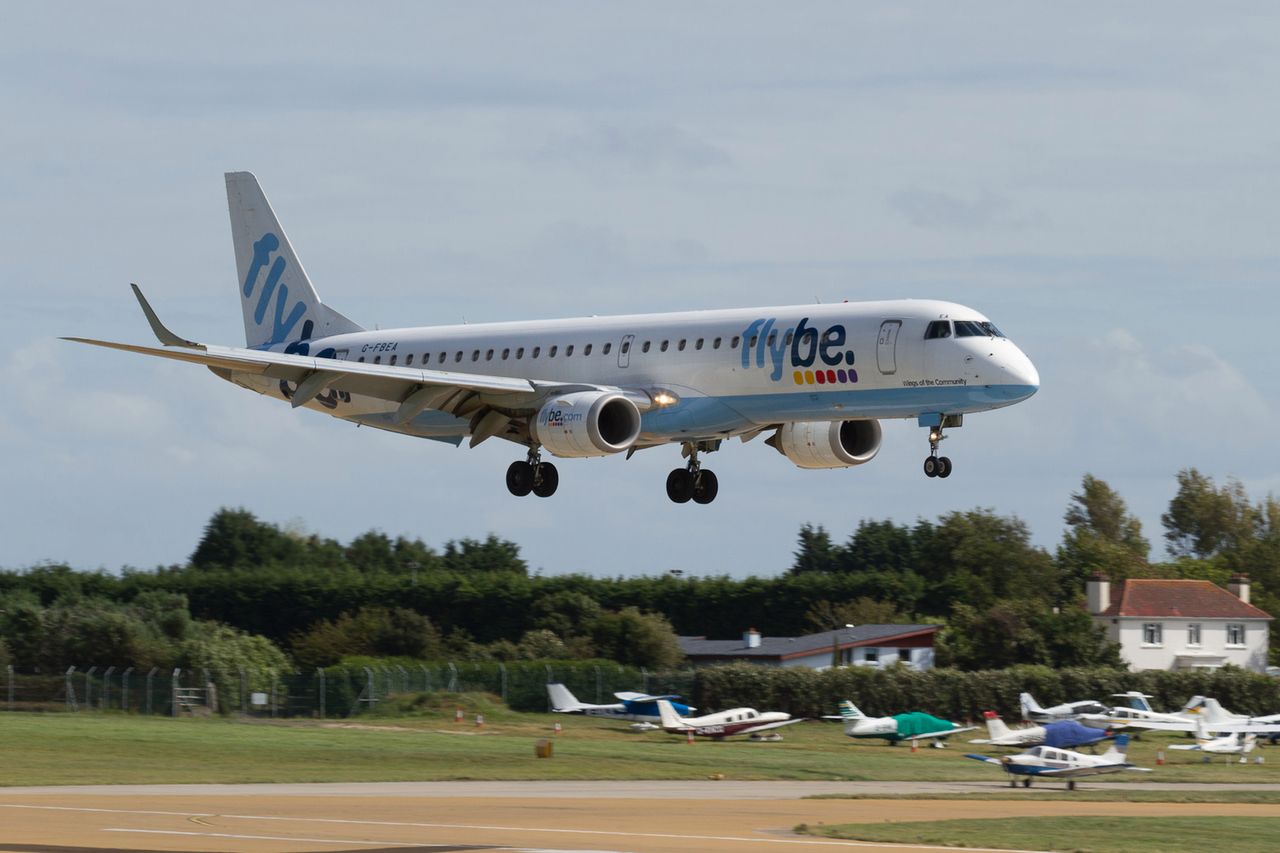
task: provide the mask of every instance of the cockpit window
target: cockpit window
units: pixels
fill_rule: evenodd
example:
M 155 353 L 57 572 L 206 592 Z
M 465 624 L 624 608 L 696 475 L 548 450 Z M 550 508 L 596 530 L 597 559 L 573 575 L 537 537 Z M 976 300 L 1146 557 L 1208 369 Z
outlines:
M 926 330 L 925 339 L 936 339 L 949 338 L 951 335 L 951 326 L 950 321 L 944 320 L 930 322 Z
M 993 324 L 983 321 L 965 321 L 957 320 L 955 324 L 956 337 L 1004 337 Z

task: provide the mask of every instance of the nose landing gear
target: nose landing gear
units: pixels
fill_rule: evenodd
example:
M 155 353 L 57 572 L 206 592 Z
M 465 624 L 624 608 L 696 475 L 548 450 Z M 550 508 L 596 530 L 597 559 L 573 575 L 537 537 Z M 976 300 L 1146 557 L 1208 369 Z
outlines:
M 526 461 L 515 461 L 509 467 L 506 474 L 506 484 L 511 494 L 518 497 L 526 496 L 531 492 L 540 497 L 549 497 L 554 494 L 558 486 L 558 471 L 552 463 L 542 462 L 538 448 L 531 447 Z
M 685 443 L 684 454 L 690 458 L 685 468 L 674 469 L 669 473 L 666 483 L 666 488 L 669 499 L 676 503 L 687 503 L 690 499 L 699 504 L 710 504 L 718 494 L 718 479 L 712 471 L 702 469 L 697 456 L 700 446 L 692 443 Z
M 946 438 L 942 426 L 931 427 L 929 435 L 930 455 L 924 461 L 923 469 L 926 476 L 930 478 L 945 478 L 949 477 L 953 469 L 952 463 L 949 457 L 938 455 L 940 442 Z

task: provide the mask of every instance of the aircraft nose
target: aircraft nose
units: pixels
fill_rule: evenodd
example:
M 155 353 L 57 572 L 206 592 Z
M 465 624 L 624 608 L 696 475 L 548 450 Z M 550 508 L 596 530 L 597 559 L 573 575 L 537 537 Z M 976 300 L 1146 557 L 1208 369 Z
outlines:
M 1013 351 L 1007 354 L 1000 366 L 1004 376 L 1005 383 L 1017 391 L 1017 400 L 1025 399 L 1035 394 L 1040 386 L 1040 377 L 1037 369 L 1028 357 L 1019 349 L 1013 347 Z

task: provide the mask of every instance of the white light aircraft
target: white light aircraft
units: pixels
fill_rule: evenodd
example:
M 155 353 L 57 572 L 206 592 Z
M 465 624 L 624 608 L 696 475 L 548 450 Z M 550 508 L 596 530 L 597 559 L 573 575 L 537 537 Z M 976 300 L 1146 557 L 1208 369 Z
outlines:
M 1043 744 L 1055 747 L 1068 749 L 1092 745 L 1108 737 L 1105 731 L 1083 725 L 1075 720 L 1057 720 L 1041 725 L 1023 726 L 1011 729 L 994 711 L 988 711 L 984 713 L 989 734 L 988 738 L 970 739 L 969 743 L 1003 747 L 1023 748 Z
M 1114 728 L 1124 727 L 1147 730 L 1180 732 L 1194 735 L 1201 725 L 1211 733 L 1239 733 L 1270 734 L 1280 732 L 1280 723 L 1268 718 L 1251 718 L 1247 715 L 1226 711 L 1216 699 L 1197 695 L 1191 698 L 1181 710 L 1169 713 L 1155 712 L 1146 700 L 1150 698 L 1142 693 L 1114 694 L 1129 697 L 1131 705 L 1112 708 L 1104 722 Z M 1101 723 L 1090 721 L 1094 726 Z
M 1086 714 L 1104 714 L 1108 711 L 1107 707 L 1094 700 L 1083 700 L 1051 706 L 1050 708 L 1043 708 L 1028 691 L 1019 695 L 1023 719 L 1036 722 L 1048 722 L 1075 719 Z
M 1256 745 L 1257 735 L 1253 733 L 1238 732 L 1215 738 L 1211 736 L 1203 720 L 1198 720 L 1196 728 L 1196 745 L 1171 745 L 1169 749 L 1178 750 L 1200 751 L 1205 753 L 1204 759 L 1207 763 L 1214 754 L 1229 755 L 1239 755 L 1241 764 L 1247 763 L 1247 754 L 1253 751 Z
M 1021 776 L 1023 787 L 1030 787 L 1033 778 L 1065 779 L 1069 790 L 1075 790 L 1075 779 L 1082 777 L 1124 771 L 1150 772 L 1150 768 L 1141 768 L 1127 762 L 1125 755 L 1129 740 L 1127 736 L 1119 735 L 1108 751 L 1100 756 L 1093 756 L 1073 751 L 1045 746 L 1038 746 L 1021 753 L 996 757 L 966 753 L 967 758 L 999 766 L 1010 775 L 1010 787 L 1016 787 L 1016 776 Z
M 667 495 L 676 502 L 710 503 L 718 492 L 718 478 L 699 459 L 733 437 L 746 441 L 768 432 L 767 443 L 800 468 L 843 468 L 870 462 L 881 446 L 881 419 L 913 419 L 930 431 L 926 475 L 946 478 L 953 463 L 937 453 L 946 428 L 961 426 L 964 415 L 1008 406 L 1032 396 L 1039 387 L 1039 375 L 1028 357 L 979 311 L 946 301 L 908 300 L 368 330 L 321 302 L 254 175 L 241 171 L 225 175 L 247 346 L 220 346 L 189 341 L 166 329 L 135 285 L 135 294 L 162 348 L 77 338 L 69 340 L 208 366 L 216 376 L 250 390 L 355 423 L 457 445 L 500 437 L 526 448 L 526 455 L 510 465 L 505 479 L 511 494 L 549 496 L 558 488 L 558 471 L 541 453 L 563 458 L 607 456 L 671 444 L 680 445 L 687 463 L 667 476 Z
M 670 701 L 659 698 L 656 702 L 660 713 L 662 729 L 670 733 L 683 734 L 691 733 L 696 736 L 705 736 L 718 740 L 735 735 L 752 735 L 801 722 L 803 718 L 792 718 L 790 714 L 783 712 L 760 712 L 750 708 L 737 708 L 698 717 L 683 717 L 677 714 Z
M 932 747 L 943 748 L 942 740 L 954 734 L 975 730 L 976 726 L 963 726 L 923 712 L 908 712 L 885 717 L 874 718 L 864 715 L 850 699 L 839 702 L 840 718 L 844 723 L 844 735 L 857 739 L 869 738 L 886 740 L 892 746 L 901 741 L 933 740 Z

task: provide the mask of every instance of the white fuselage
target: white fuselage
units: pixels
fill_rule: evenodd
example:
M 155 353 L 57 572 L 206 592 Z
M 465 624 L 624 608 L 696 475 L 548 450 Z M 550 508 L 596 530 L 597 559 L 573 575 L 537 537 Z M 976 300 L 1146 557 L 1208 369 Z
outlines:
M 566 383 L 632 389 L 663 394 L 676 402 L 644 411 L 639 445 L 733 436 L 788 422 L 920 417 L 929 414 L 956 415 L 1008 406 L 1035 394 L 1040 378 L 1027 356 L 1008 338 L 990 334 L 925 338 L 929 323 L 940 320 L 987 322 L 980 313 L 953 303 L 925 300 L 892 301 L 621 316 L 363 331 L 266 348 L 358 362 Z M 395 404 L 379 398 L 330 392 L 306 405 L 344 419 L 415 435 L 448 439 L 467 435 L 468 419 L 429 409 L 404 424 L 394 420 Z M 293 390 L 285 383 L 256 374 L 232 372 L 230 380 L 264 394 L 286 399 Z M 528 400 L 510 402 L 511 412 L 528 412 Z M 497 395 L 488 402 L 501 408 L 504 401 Z

